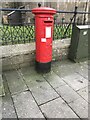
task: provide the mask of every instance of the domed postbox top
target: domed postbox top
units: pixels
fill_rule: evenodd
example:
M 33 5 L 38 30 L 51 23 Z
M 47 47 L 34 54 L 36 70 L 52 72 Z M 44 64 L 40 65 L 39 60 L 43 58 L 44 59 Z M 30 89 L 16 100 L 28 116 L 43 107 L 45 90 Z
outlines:
M 40 7 L 32 9 L 32 13 L 37 14 L 52 14 L 52 15 L 56 13 L 56 10 L 52 8 L 46 7 Z

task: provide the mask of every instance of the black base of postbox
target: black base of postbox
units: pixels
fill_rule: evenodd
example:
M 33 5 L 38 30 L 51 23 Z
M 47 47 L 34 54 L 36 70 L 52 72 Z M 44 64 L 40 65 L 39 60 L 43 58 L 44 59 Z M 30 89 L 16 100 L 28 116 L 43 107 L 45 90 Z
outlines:
M 42 63 L 35 61 L 35 67 L 37 72 L 42 73 L 46 73 L 51 71 L 51 62 L 46 63 Z

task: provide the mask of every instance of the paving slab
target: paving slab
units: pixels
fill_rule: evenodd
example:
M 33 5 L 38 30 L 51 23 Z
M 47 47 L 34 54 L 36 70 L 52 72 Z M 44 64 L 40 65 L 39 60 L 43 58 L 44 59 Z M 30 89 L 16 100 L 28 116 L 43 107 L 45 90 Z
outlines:
M 0 96 L 4 96 L 5 94 L 3 84 L 2 75 L 0 75 Z
M 56 90 L 64 100 L 68 103 L 69 103 L 76 100 L 76 99 L 80 98 L 80 95 L 77 94 L 77 92 L 75 92 L 72 88 L 67 85 L 63 85 L 65 86 L 61 86 L 58 88 Z
M 65 62 L 66 63 L 62 62 L 64 63 L 57 66 L 52 67 L 52 69 L 56 74 L 62 78 L 63 77 L 73 74 L 79 69 L 80 69 L 80 65 L 77 63 L 72 63 L 70 64 L 67 60 L 67 63 Z M 69 63 L 69 64 L 68 65 L 68 63 Z
M 42 75 L 37 73 L 34 69 L 33 67 L 29 67 L 31 68 L 26 69 L 28 68 L 24 68 L 21 70 L 21 74 L 22 73 L 27 85 L 28 85 L 29 88 L 36 100 L 38 104 L 39 105 L 51 100 L 57 98 L 59 96 L 54 90 L 43 77 Z M 27 72 L 24 72 L 25 71 Z
M 8 71 L 3 74 L 6 76 L 6 77 L 10 91 L 12 95 L 18 93 L 18 92 L 22 92 L 28 90 L 28 89 L 22 78 L 19 74 L 18 71 L 14 70 L 12 71 Z
M 89 119 L 87 120 L 90 120 L 90 113 L 89 115 L 90 111 L 90 104 L 88 104 L 88 117 Z
M 0 120 L 2 119 L 2 97 L 0 97 Z
M 78 63 L 74 63 L 70 61 L 66 60 L 68 61 L 64 61 L 60 63 L 61 62 L 56 62 L 56 63 L 52 68 L 52 69 L 55 73 L 61 77 L 66 76 L 72 74 L 76 72 L 83 76 L 84 78 L 88 79 L 88 61 Z M 61 65 L 61 63 L 62 63 L 62 64 Z
M 80 118 L 88 118 L 88 103 L 82 98 L 80 98 L 75 101 L 69 104 L 73 110 L 77 113 Z
M 54 87 L 52 88 L 56 88 L 55 89 L 66 84 L 59 76 L 52 71 L 46 74 L 43 74 L 43 77 Z
M 90 61 L 88 59 L 88 68 L 90 71 Z
M 63 77 L 63 80 L 76 91 L 81 89 L 87 86 L 88 86 L 88 80 L 83 77 L 77 73 L 73 73 L 73 74 Z
M 87 79 L 88 79 L 88 75 L 89 65 L 88 61 L 83 61 L 85 62 L 81 62 L 79 63 L 80 67 L 76 72 L 77 72 L 81 75 Z
M 52 63 L 52 67 L 64 66 L 69 65 L 75 65 L 76 63 L 72 61 L 71 62 L 68 58 L 67 60 L 63 60 L 53 61 Z
M 61 98 L 59 98 L 57 99 L 52 101 L 45 104 L 41 106 L 40 107 L 42 111 L 46 117 L 47 118 L 79 118 L 77 116 L 70 108 Z
M 80 62 L 80 65 L 88 69 L 88 65 L 89 65 L 88 61 L 83 61 L 85 62 Z
M 90 60 L 88 60 L 88 68 L 90 71 Z
M 84 98 L 87 102 L 90 102 L 90 101 L 88 101 L 88 87 L 84 87 L 86 88 L 81 89 L 78 91 L 76 92 L 79 94 Z
M 34 100 L 30 92 L 28 91 L 24 92 L 23 92 L 16 95 L 12 96 L 13 98 L 14 104 L 17 112 L 18 118 L 44 118 L 42 114 Z
M 19 70 L 8 71 L 4 73 L 5 76 L 7 80 L 10 91 L 10 92 L 5 88 L 5 92 L 6 94 L 4 98 L 3 96 L 3 115 L 5 119 L 8 115 L 9 118 L 9 115 L 11 119 L 18 116 L 20 118 L 40 118 L 44 119 L 44 115 L 43 117 L 42 112 L 46 117 L 47 118 L 76 118 L 74 119 L 78 118 L 77 115 L 75 114 L 78 114 L 78 116 L 83 118 L 83 116 L 87 117 L 87 107 L 86 102 L 88 105 L 87 98 L 87 92 L 85 89 L 88 85 L 88 80 L 86 74 L 81 74 L 79 71 L 83 69 L 87 69 L 87 65 L 86 63 L 82 64 L 78 63 L 74 63 L 67 60 L 68 61 L 59 62 L 55 62 L 55 65 L 52 65 L 52 70 L 50 73 L 44 74 L 40 74 L 35 71 L 34 67 L 29 67 L 23 68 Z M 13 97 L 14 104 L 13 105 L 12 99 Z M 62 97 L 63 98 L 59 97 L 59 93 Z M 40 107 L 42 111 L 43 112 L 40 111 L 39 106 Z M 54 91 L 56 90 L 58 93 L 58 94 Z M 37 101 L 37 105 L 35 101 L 35 99 Z M 26 91 L 29 89 L 31 91 Z M 68 104 L 65 103 L 66 100 Z M 8 110 L 10 114 L 8 114 Z M 68 106 L 69 103 L 70 106 Z M 84 114 L 84 115 L 81 114 L 85 113 Z M 15 106 L 15 111 L 14 109 Z M 15 112 L 16 109 L 16 114 Z M 28 89 L 27 87 L 28 85 Z M 11 95 L 10 93 L 11 91 Z M 11 97 L 12 94 L 12 98 Z
M 88 87 L 88 101 L 90 104 L 90 84 Z
M 88 79 L 88 69 L 83 66 L 81 66 L 79 70 L 78 68 L 76 72 L 83 76 L 84 78 Z
M 90 70 L 88 70 L 88 84 L 90 87 Z
M 5 95 L 6 96 L 2 97 L 2 116 L 3 120 L 5 117 L 6 119 L 9 118 L 13 118 L 17 119 L 17 118 L 14 107 L 13 102 L 11 98 L 11 97 L 7 84 L 7 82 L 4 78 L 4 83 Z

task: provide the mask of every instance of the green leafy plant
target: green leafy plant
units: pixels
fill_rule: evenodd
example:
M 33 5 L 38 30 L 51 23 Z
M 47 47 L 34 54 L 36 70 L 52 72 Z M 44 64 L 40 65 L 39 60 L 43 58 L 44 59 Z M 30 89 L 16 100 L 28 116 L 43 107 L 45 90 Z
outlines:
M 35 28 L 33 24 L 29 25 L 23 26 L 14 26 L 4 25 L 1 27 L 0 28 L 0 44 L 2 41 L 2 45 L 15 44 L 27 43 L 35 41 Z M 54 40 L 64 38 L 68 38 L 66 37 L 70 38 L 72 33 L 72 26 L 70 26 L 66 34 L 64 36 L 65 31 L 67 27 L 67 25 L 63 24 L 64 25 L 60 24 L 55 24 L 54 27 L 54 34 L 53 36 Z

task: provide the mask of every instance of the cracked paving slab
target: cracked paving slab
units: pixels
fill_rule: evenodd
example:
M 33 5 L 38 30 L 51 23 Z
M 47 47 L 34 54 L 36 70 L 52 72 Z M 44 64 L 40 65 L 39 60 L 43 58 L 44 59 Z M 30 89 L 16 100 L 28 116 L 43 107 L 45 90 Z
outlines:
M 44 118 L 44 117 L 41 112 L 35 101 L 32 96 L 30 92 L 29 91 L 23 92 L 19 94 L 11 96 L 13 97 L 14 104 L 17 112 L 18 118 Z
M 35 98 L 38 104 L 39 105 L 51 100 L 56 98 L 60 96 L 54 91 L 54 90 L 43 77 L 42 75 L 37 73 L 34 69 L 33 67 L 29 67 L 31 68 L 26 69 L 28 68 L 23 68 L 21 71 L 22 74 L 25 80 L 27 85 Z
M 9 88 L 12 95 L 18 93 L 18 92 L 22 92 L 28 90 L 28 89 L 22 78 L 18 72 L 19 71 L 14 70 L 10 71 L 4 72 L 4 74 L 8 83 Z

